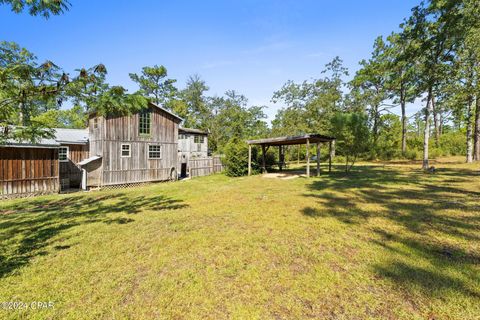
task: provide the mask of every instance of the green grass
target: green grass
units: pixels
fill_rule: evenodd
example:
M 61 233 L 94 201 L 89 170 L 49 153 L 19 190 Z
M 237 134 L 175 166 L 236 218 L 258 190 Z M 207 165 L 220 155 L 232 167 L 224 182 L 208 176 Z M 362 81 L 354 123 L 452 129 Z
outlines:
M 303 319 L 480 319 L 480 181 L 479 166 L 443 162 L 435 164 L 438 170 L 435 174 L 426 174 L 418 170 L 418 164 L 360 164 L 349 177 L 338 171 L 318 178 L 266 179 L 259 176 L 232 179 L 219 175 L 174 183 L 157 184 L 140 188 L 49 196 L 0 202 L 0 301 L 53 301 L 54 308 L 42 310 L 0 311 L 0 318 L 57 319 L 196 319 Z

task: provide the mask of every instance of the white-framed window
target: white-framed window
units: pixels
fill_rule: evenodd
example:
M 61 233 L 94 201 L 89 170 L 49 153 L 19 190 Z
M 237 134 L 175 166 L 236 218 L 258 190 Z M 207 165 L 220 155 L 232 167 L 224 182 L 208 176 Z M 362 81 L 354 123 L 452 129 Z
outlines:
M 124 158 L 131 157 L 131 145 L 129 144 L 121 144 L 121 157 Z
M 93 129 L 98 129 L 98 119 L 96 116 L 93 120 Z
M 61 147 L 59 147 L 58 156 L 59 161 L 62 162 L 68 162 L 69 160 L 69 147 L 65 146 Z
M 161 145 L 149 145 L 148 156 L 149 159 L 161 159 L 161 149 L 162 151 Z

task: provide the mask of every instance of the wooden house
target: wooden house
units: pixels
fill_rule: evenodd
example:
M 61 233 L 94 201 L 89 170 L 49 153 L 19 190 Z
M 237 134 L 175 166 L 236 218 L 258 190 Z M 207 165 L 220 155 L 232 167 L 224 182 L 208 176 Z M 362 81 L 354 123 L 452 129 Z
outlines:
M 89 117 L 89 158 L 79 163 L 84 170 L 84 179 L 83 186 L 86 188 L 169 180 L 177 178 L 178 127 L 182 119 L 165 109 L 150 102 L 147 109 L 136 114 L 120 116 L 116 115 L 100 116 L 94 114 Z
M 178 171 L 181 177 L 187 177 L 190 171 L 189 164 L 190 160 L 204 158 L 208 158 L 208 133 L 201 130 L 196 129 L 186 128 L 180 127 L 178 133 L 178 160 L 179 166 Z
M 79 187 L 81 179 L 81 170 L 78 163 L 88 156 L 88 132 L 84 130 L 62 129 L 54 129 L 55 138 L 51 139 L 43 139 L 37 143 L 10 141 L 0 147 L 0 197 L 12 197 L 59 192 L 62 188 Z

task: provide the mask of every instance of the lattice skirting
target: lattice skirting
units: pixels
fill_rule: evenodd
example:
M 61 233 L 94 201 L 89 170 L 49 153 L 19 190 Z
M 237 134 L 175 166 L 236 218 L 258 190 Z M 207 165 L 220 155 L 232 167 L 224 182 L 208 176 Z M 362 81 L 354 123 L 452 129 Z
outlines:
M 31 198 L 44 195 L 58 194 L 58 192 L 54 191 L 46 191 L 42 192 L 30 193 L 10 194 L 0 194 L 0 200 L 16 199 L 21 198 Z
M 99 187 L 95 187 L 88 189 L 91 190 L 112 190 L 121 189 L 132 188 L 150 185 L 152 184 L 163 183 L 173 182 L 175 180 L 163 180 L 159 181 L 149 181 L 145 182 L 125 183 L 121 184 L 109 185 Z

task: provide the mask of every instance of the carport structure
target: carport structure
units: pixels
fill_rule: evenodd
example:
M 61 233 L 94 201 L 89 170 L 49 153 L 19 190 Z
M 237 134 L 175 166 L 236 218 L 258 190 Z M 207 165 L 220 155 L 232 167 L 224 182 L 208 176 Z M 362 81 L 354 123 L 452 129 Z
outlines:
M 251 168 L 252 146 L 257 145 L 261 146 L 262 150 L 262 173 L 266 173 L 266 152 L 270 146 L 279 146 L 279 167 L 281 172 L 284 161 L 284 146 L 293 145 L 306 145 L 306 160 L 307 164 L 306 171 L 306 176 L 310 178 L 310 158 L 309 151 L 311 142 L 312 143 L 316 144 L 316 168 L 317 176 L 320 176 L 320 143 L 329 143 L 329 173 L 331 171 L 333 152 L 333 145 L 336 138 L 318 134 L 307 134 L 299 136 L 290 136 L 270 138 L 254 140 L 248 140 L 249 149 L 248 170 L 248 175 L 251 175 Z

